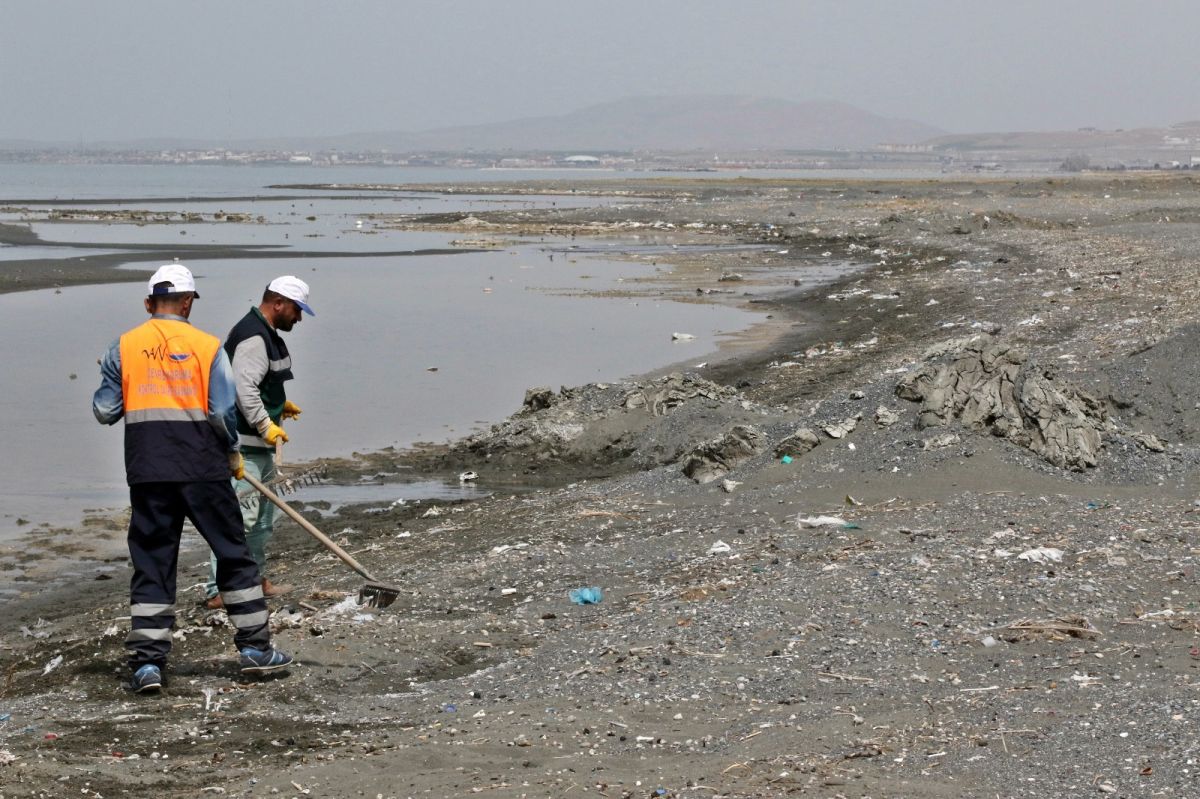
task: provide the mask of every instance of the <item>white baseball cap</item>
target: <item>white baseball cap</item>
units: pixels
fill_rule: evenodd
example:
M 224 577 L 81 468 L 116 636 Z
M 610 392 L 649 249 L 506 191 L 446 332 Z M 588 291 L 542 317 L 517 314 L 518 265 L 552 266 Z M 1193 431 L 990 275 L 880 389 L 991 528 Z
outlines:
M 169 263 L 159 267 L 148 282 L 148 296 L 160 295 L 185 292 L 193 292 L 196 298 L 200 296 L 196 290 L 194 277 L 186 267 L 179 263 Z M 157 286 L 164 283 L 169 285 Z
M 305 312 L 314 317 L 315 313 L 308 304 L 309 292 L 309 286 L 303 280 L 291 275 L 279 276 L 270 282 L 267 289 L 293 301 Z

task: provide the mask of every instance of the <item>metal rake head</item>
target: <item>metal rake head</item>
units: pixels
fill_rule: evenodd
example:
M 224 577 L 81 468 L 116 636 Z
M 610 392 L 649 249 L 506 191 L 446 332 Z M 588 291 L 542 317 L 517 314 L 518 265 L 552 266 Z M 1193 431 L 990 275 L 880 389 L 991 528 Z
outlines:
M 385 608 L 393 604 L 400 594 L 400 588 L 377 582 L 368 582 L 360 589 L 358 601 L 360 605 L 372 608 Z
M 293 493 L 301 488 L 322 483 L 326 478 L 326 470 L 324 465 L 318 465 L 299 471 L 285 474 L 277 472 L 275 477 L 267 486 L 278 495 L 287 495 Z M 260 495 L 254 488 L 239 493 L 238 497 L 241 506 L 251 511 L 261 499 Z

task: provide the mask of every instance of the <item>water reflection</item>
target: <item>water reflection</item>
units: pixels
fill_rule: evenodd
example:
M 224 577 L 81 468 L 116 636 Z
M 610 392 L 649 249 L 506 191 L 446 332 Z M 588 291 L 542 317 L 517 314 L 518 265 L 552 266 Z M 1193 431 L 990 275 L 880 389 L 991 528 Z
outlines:
M 759 316 L 725 307 L 638 300 L 558 296 L 557 291 L 583 287 L 600 290 L 619 286 L 622 279 L 654 272 L 649 265 L 594 259 L 554 259 L 532 247 L 428 257 L 198 261 L 191 264 L 203 291 L 191 318 L 197 326 L 222 336 L 261 295 L 262 288 L 275 274 L 296 273 L 310 283 L 319 317 L 305 320 L 288 335 L 297 377 L 288 391 L 306 413 L 289 427 L 288 457 L 293 461 L 462 436 L 482 421 L 497 421 L 517 408 L 530 385 L 569 385 L 615 379 L 712 350 L 721 332 L 743 330 Z M 90 396 L 98 382 L 95 360 L 115 336 L 143 320 L 141 284 L 133 283 L 0 295 L 0 337 L 11 343 L 4 391 L 0 393 L 0 450 L 10 455 L 0 461 L 0 537 L 18 532 L 17 520 L 74 525 L 85 508 L 124 505 L 121 429 L 101 428 L 90 416 Z M 698 338 L 681 347 L 670 340 L 672 330 L 692 331 Z

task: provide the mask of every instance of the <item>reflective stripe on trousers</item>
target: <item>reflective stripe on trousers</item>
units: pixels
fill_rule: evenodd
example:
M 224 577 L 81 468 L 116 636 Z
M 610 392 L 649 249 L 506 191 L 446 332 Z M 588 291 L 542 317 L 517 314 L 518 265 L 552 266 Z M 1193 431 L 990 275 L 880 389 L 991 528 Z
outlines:
M 130 486 L 132 512 L 128 540 L 134 572 L 131 582 L 131 631 L 125 643 L 133 670 L 146 663 L 164 667 L 172 645 L 171 628 L 175 620 L 176 576 L 180 538 L 185 518 L 191 521 L 218 556 L 217 584 L 234 600 L 226 605 L 235 629 L 234 640 L 236 647 L 270 648 L 267 607 L 258 570 L 245 541 L 238 502 L 228 479 L 187 483 L 137 483 Z

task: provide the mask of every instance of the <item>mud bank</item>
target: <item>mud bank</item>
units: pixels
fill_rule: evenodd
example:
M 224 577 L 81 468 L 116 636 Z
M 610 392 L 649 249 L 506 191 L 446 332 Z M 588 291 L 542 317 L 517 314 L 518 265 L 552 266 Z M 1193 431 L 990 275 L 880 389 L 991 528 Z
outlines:
M 286 679 L 247 683 L 234 673 L 224 620 L 199 608 L 200 559 L 182 562 L 180 605 L 169 690 L 153 700 L 130 695 L 123 682 L 124 574 L 14 598 L 0 624 L 5 670 L 0 705 L 0 796 L 187 794 L 245 796 L 760 796 L 881 797 L 1195 795 L 1198 666 L 1195 486 L 1200 457 L 1194 412 L 1200 377 L 1189 356 L 1195 336 L 1200 199 L 1190 178 L 1083 177 L 1070 180 L 750 183 L 663 182 L 622 187 L 656 202 L 619 208 L 475 214 L 503 236 L 635 222 L 692 241 L 770 245 L 770 250 L 662 254 L 675 276 L 642 289 L 669 294 L 730 287 L 720 276 L 784 274 L 791 259 L 846 258 L 866 268 L 810 296 L 787 291 L 752 298 L 774 312 L 780 334 L 730 359 L 606 384 L 533 390 L 508 421 L 448 447 L 379 452 L 329 466 L 339 480 L 471 472 L 494 494 L 475 503 L 395 502 L 344 508 L 332 519 L 304 512 L 404 594 L 390 609 L 366 612 L 346 602 L 360 581 L 292 525 L 280 525 L 271 573 L 296 589 L 273 605 L 277 641 L 300 661 Z M 574 605 L 568 592 L 587 585 L 603 590 L 599 604 Z M 1049 441 L 1086 444 L 1087 457 L 1058 458 Z M 464 220 L 404 218 L 394 224 L 451 228 Z

